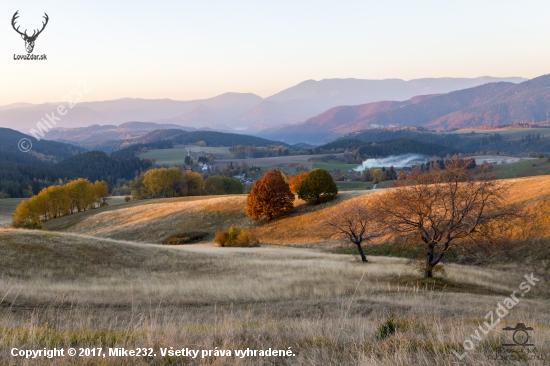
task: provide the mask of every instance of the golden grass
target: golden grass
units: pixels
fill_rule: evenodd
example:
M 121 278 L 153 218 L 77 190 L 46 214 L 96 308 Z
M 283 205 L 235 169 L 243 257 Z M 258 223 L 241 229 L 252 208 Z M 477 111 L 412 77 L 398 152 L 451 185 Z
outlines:
M 209 197 L 197 197 L 192 199 L 157 201 L 122 209 L 108 211 L 86 217 L 75 225 L 69 227 L 65 231 L 102 237 L 153 243 L 161 243 L 167 236 L 180 232 L 199 230 L 209 232 L 211 241 L 216 232 L 228 230 L 232 226 L 255 228 L 261 242 L 267 244 L 290 245 L 301 245 L 326 242 L 327 233 L 323 221 L 324 217 L 347 205 L 366 205 L 372 196 L 383 192 L 341 192 L 334 201 L 318 206 L 310 206 L 297 199 L 295 209 L 290 216 L 270 222 L 255 222 L 245 215 L 246 195 Z M 514 230 L 514 239 L 533 239 L 550 237 L 550 176 L 506 180 L 501 182 L 510 185 L 509 204 L 519 204 L 530 216 L 530 220 Z
M 309 249 L 268 246 L 257 248 L 222 248 L 206 245 L 171 247 L 90 237 L 76 234 L 35 232 L 18 230 L 0 230 L 0 266 L 5 274 L 0 280 L 0 295 L 3 299 L 0 309 L 0 348 L 87 347 L 165 347 L 203 349 L 239 349 L 292 348 L 296 356 L 292 358 L 213 358 L 191 361 L 180 358 L 158 357 L 150 358 L 64 359 L 40 360 L 39 364 L 136 365 L 178 365 L 182 364 L 213 365 L 339 365 L 348 364 L 371 365 L 450 365 L 457 360 L 449 349 L 460 349 L 462 343 L 499 301 L 516 289 L 530 269 L 513 267 L 500 270 L 458 265 L 448 265 L 445 281 L 416 281 L 414 270 L 404 259 L 373 257 L 367 266 L 353 260 L 350 256 L 333 255 Z M 501 323 L 502 327 L 522 322 L 537 329 L 537 345 L 548 353 L 550 336 L 550 288 L 542 281 Z M 484 338 L 479 350 L 500 349 L 501 327 Z M 501 364 L 473 351 L 465 360 L 468 364 L 495 365 Z M 392 314 L 397 324 L 396 332 L 382 338 L 378 336 L 380 328 Z M 0 364 L 37 364 L 11 358 L 8 352 L 1 352 Z

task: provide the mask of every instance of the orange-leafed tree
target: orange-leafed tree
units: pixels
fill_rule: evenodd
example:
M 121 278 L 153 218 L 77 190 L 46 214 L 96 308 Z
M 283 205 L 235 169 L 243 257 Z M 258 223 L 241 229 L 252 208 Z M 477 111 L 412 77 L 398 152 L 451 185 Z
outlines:
M 275 170 L 269 170 L 262 178 L 255 182 L 247 199 L 247 207 L 246 214 L 255 220 L 265 217 L 270 220 L 288 215 L 292 210 L 294 206 L 294 196 L 290 190 L 288 183 L 284 179 L 281 173 Z
M 289 178 L 289 186 L 291 191 L 295 194 L 297 194 L 299 189 L 302 182 L 308 174 L 308 172 L 301 172 L 300 174 L 294 175 Z

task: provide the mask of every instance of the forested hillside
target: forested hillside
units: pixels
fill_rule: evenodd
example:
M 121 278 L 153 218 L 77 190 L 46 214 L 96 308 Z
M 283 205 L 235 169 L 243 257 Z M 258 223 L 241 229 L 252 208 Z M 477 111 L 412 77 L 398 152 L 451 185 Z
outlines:
M 377 142 L 400 138 L 406 138 L 425 143 L 433 143 L 457 150 L 463 153 L 471 153 L 493 151 L 503 152 L 507 154 L 528 154 L 531 152 L 541 152 L 546 154 L 550 153 L 550 127 L 547 134 L 536 132 L 531 133 L 526 129 L 527 134 L 523 138 L 513 139 L 506 139 L 498 132 L 486 134 L 472 133 L 466 134 L 444 133 L 438 133 L 419 131 L 416 129 L 407 129 L 393 130 L 379 129 L 365 130 L 349 134 L 331 144 L 324 145 L 329 147 L 332 144 L 338 144 L 342 146 L 346 146 L 346 144 L 357 145 L 357 142 L 348 142 L 350 141 Z M 349 141 L 344 143 L 341 141 Z
M 99 151 L 91 151 L 63 161 L 57 164 L 55 168 L 61 171 L 67 171 L 79 177 L 83 177 L 93 182 L 97 180 L 104 181 L 111 187 L 115 184 L 118 179 L 125 179 L 130 180 L 141 173 L 152 167 L 152 162 L 148 160 L 143 160 L 136 157 L 128 159 L 118 159 Z
M 317 149 L 321 152 L 345 150 L 353 149 L 358 151 L 359 155 L 364 158 L 371 157 L 383 157 L 392 155 L 413 154 L 420 154 L 430 156 L 445 156 L 448 154 L 455 154 L 459 152 L 458 150 L 448 147 L 433 143 L 420 142 L 409 138 L 399 138 L 380 142 L 367 142 L 356 139 L 347 140 L 343 139 L 321 146 Z
M 120 179 L 130 180 L 153 165 L 150 161 L 136 158 L 134 153 L 112 157 L 102 152 L 86 152 L 83 148 L 63 143 L 43 140 L 37 141 L 32 137 L 10 129 L 2 128 L 0 136 L 0 198 L 6 198 L 29 197 L 46 187 L 56 184 L 60 184 L 79 177 L 87 178 L 91 181 L 102 180 L 108 183 L 111 189 Z M 24 138 L 30 139 L 33 148 L 27 152 L 19 151 L 18 142 Z
M 240 145 L 264 147 L 270 145 L 281 145 L 281 143 L 253 136 L 239 134 L 208 131 L 185 131 L 177 129 L 168 129 L 166 130 L 158 130 L 150 132 L 138 138 L 122 140 L 106 140 L 90 145 L 90 149 L 103 151 L 109 153 L 134 145 L 147 144 L 163 140 L 167 140 L 171 141 L 175 144 L 195 144 L 202 141 L 207 146 L 225 146 L 230 147 Z

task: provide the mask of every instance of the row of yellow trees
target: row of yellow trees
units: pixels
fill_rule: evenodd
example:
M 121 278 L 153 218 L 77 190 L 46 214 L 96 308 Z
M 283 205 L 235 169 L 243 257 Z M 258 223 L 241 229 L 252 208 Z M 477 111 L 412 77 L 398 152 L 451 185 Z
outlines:
M 203 184 L 203 178 L 201 174 L 190 171 L 181 171 L 178 167 L 168 168 L 152 169 L 142 174 L 131 183 L 132 195 L 136 198 L 147 198 L 152 197 L 156 198 L 165 197 L 174 197 L 200 195 Z
M 17 206 L 13 216 L 12 226 L 16 227 L 33 228 L 38 228 L 42 226 L 41 222 L 97 207 L 101 204 L 101 198 L 108 196 L 108 187 L 105 181 L 97 181 L 93 184 L 86 179 L 80 178 L 72 181 L 63 186 L 58 185 L 45 188 L 36 195 L 27 200 L 22 202 Z
M 205 181 L 200 173 L 189 171 L 182 171 L 176 167 L 164 168 L 152 169 L 143 173 L 131 183 L 132 196 L 139 199 L 148 198 L 175 197 L 205 195 L 240 194 L 244 193 L 244 187 L 239 181 L 231 178 L 216 176 L 211 176 Z

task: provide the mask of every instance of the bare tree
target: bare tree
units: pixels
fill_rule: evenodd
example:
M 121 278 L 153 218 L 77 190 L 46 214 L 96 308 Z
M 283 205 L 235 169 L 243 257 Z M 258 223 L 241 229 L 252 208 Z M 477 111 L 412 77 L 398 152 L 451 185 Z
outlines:
M 395 187 L 375 199 L 378 224 L 395 238 L 408 240 L 410 244 L 424 246 L 426 258 L 424 278 L 433 278 L 432 270 L 452 247 L 470 242 L 478 243 L 487 242 L 498 243 L 506 226 L 514 218 L 519 217 L 516 209 L 506 203 L 507 186 L 502 182 L 495 180 L 491 177 L 481 176 L 476 177 L 456 159 L 447 164 L 446 169 L 433 171 L 426 173 L 415 172 Z
M 364 206 L 360 205 L 356 206 L 350 206 L 339 209 L 327 217 L 324 221 L 329 231 L 329 237 L 345 235 L 351 242 L 357 246 L 362 262 L 368 262 L 362 248 L 362 242 L 368 242 L 381 235 L 380 231 L 374 229 L 375 221 L 373 217 L 373 213 Z

